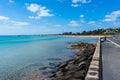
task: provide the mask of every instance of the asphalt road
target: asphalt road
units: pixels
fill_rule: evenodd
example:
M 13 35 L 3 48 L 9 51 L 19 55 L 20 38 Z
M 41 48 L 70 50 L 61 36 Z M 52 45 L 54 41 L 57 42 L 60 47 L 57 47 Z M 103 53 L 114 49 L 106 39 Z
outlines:
M 103 80 L 120 80 L 120 48 L 116 46 L 110 42 L 106 41 L 107 42 L 103 42 L 102 45 L 102 55 L 103 69 Z
M 110 37 L 112 38 L 108 38 L 118 44 L 120 44 L 120 37 Z

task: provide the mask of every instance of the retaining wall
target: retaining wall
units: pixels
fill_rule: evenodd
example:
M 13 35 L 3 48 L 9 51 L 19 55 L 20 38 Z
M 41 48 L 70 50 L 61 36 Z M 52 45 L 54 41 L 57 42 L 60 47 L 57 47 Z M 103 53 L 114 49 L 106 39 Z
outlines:
M 85 80 L 100 80 L 100 59 L 101 61 L 100 56 L 100 47 L 101 43 L 100 40 L 99 40 L 96 47 L 92 60 L 90 64 L 90 66 L 88 70 L 87 74 L 85 78 Z

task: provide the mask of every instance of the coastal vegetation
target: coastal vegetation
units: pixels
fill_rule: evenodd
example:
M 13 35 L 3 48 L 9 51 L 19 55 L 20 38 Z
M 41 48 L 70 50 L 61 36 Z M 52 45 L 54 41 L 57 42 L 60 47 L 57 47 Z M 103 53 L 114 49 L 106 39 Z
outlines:
M 89 31 L 77 32 L 76 33 L 70 32 L 65 32 L 61 35 L 111 35 L 120 34 L 120 28 L 108 28 L 106 29 L 101 29 Z

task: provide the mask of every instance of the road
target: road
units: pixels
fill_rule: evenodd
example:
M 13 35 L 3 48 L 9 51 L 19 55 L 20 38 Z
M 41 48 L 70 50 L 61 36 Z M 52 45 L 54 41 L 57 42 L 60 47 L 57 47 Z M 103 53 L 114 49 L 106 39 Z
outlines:
M 102 55 L 103 69 L 103 80 L 120 80 L 120 47 L 115 46 L 115 45 L 110 42 L 107 41 L 102 43 L 102 49 L 101 47 L 102 51 Z
M 120 37 L 110 37 L 109 39 L 113 41 L 118 44 L 120 44 Z

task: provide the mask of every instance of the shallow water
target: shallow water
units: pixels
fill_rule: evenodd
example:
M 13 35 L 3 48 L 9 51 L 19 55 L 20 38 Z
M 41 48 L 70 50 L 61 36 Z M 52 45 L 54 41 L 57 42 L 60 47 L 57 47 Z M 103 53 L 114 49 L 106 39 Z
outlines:
M 68 44 L 68 42 L 76 42 L 81 41 L 93 43 L 98 41 L 98 39 L 96 38 L 75 38 L 71 37 L 53 36 L 0 36 L 0 80 L 25 80 L 22 78 L 28 74 L 32 74 L 35 71 L 49 70 L 50 67 L 50 69 L 55 68 L 54 65 L 57 64 L 58 64 L 68 59 L 76 53 L 76 50 L 67 49 L 67 46 L 71 44 Z M 43 72 L 44 75 L 46 75 L 49 73 Z M 37 74 L 39 74 L 38 72 Z

